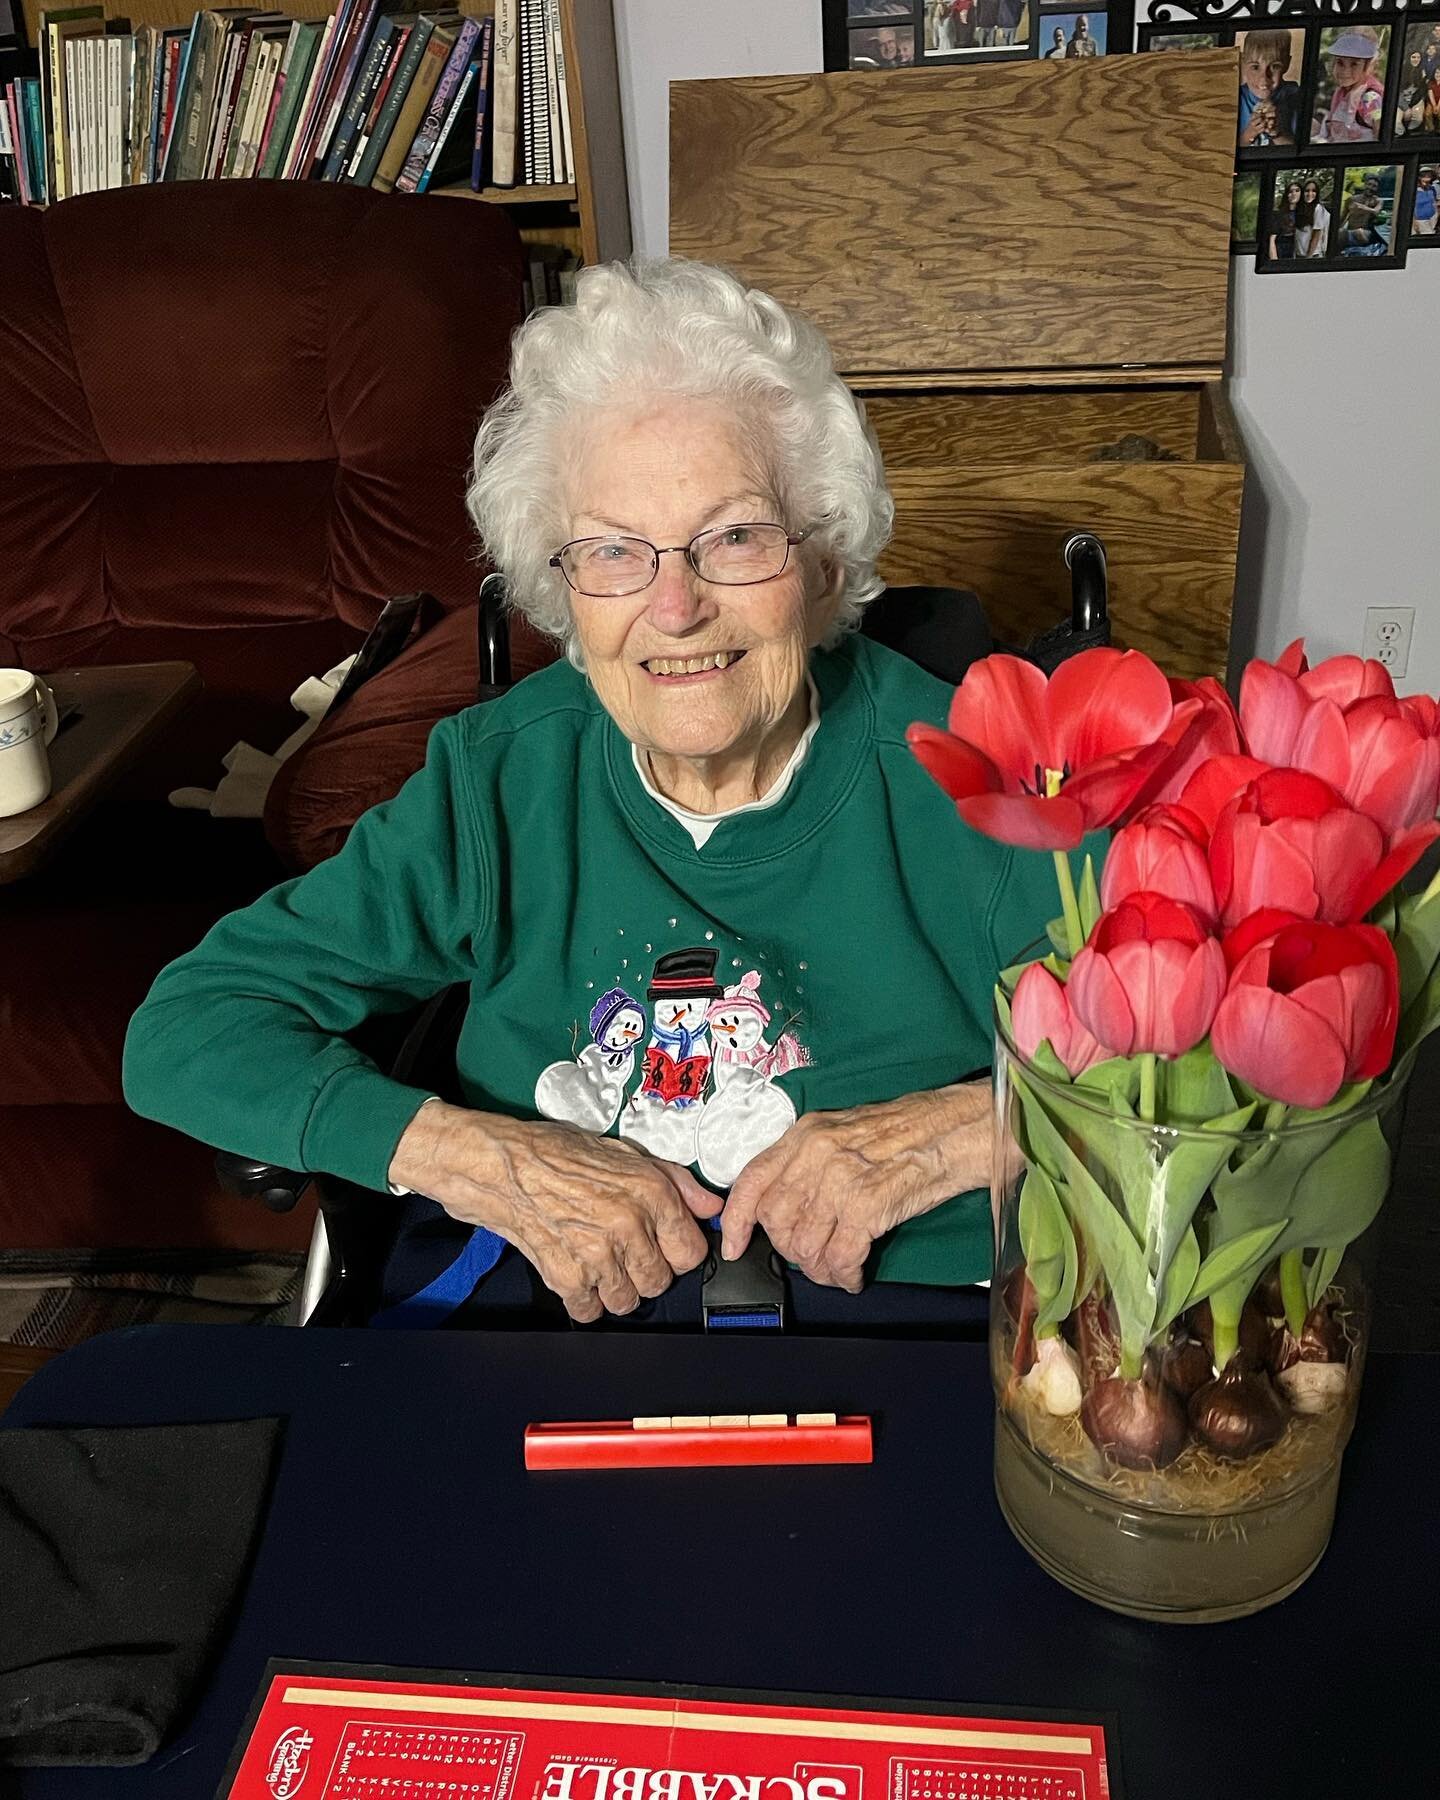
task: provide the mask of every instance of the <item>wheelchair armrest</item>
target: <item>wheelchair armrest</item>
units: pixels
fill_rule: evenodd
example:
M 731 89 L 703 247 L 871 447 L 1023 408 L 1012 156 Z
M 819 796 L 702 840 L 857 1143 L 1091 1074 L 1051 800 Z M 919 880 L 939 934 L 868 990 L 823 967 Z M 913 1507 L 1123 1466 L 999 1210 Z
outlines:
M 217 1179 L 226 1192 L 241 1198 L 256 1197 L 272 1211 L 280 1213 L 292 1210 L 313 1178 L 309 1174 L 286 1170 L 278 1166 L 221 1151 L 216 1153 L 215 1168 Z

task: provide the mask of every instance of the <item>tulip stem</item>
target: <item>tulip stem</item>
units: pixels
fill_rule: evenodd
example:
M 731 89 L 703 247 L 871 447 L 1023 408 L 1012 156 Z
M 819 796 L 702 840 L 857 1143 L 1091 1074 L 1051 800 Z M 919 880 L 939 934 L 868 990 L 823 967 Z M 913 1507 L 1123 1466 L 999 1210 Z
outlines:
M 1288 1328 L 1297 1341 L 1302 1337 L 1308 1312 L 1304 1276 L 1303 1249 L 1295 1248 L 1282 1253 L 1279 1262 L 1280 1289 Z
M 1139 1115 L 1142 1121 L 1148 1124 L 1155 1123 L 1156 1105 L 1156 1054 L 1146 1052 L 1140 1058 Z
M 1083 946 L 1085 938 L 1071 866 L 1065 852 L 1057 849 L 1053 854 L 1057 882 L 1059 889 L 1068 946 L 1069 957 L 1072 961 Z

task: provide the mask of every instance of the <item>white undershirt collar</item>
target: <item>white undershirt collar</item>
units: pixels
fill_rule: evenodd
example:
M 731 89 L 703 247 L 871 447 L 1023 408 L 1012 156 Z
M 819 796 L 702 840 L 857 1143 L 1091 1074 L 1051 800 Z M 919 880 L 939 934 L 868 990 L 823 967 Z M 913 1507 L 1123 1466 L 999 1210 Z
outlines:
M 820 721 L 820 698 L 815 682 L 807 670 L 806 681 L 810 699 L 809 721 L 790 756 L 771 787 L 761 798 L 719 812 L 702 814 L 683 807 L 659 792 L 650 775 L 646 759 L 637 746 L 632 744 L 632 759 L 641 783 L 648 795 L 684 827 L 698 850 L 702 849 L 718 826 L 727 819 L 773 806 L 782 798 L 807 755 Z

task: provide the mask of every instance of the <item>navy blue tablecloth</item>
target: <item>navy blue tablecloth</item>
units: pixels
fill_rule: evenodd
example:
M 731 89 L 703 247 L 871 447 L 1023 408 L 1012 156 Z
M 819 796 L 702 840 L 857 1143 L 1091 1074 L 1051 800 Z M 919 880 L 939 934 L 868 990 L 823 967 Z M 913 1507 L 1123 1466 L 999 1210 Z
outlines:
M 780 1341 L 588 1334 L 381 1333 L 178 1327 L 112 1332 L 54 1361 L 24 1387 L 0 1425 L 169 1422 L 282 1414 L 288 1421 L 280 1470 L 242 1611 L 193 1717 L 148 1766 L 122 1770 L 33 1771 L 0 1783 L 0 1795 L 35 1800 L 202 1800 L 214 1793 L 270 1656 L 970 1703 L 1117 1715 L 1126 1800 L 1368 1800 L 1435 1791 L 1426 1724 L 1436 1676 L 1437 1502 L 1426 1471 L 1440 1422 L 1435 1358 L 1372 1358 L 1332 1546 L 1314 1577 L 1286 1603 L 1248 1620 L 1208 1627 L 1147 1626 L 1091 1606 L 1052 1582 L 1022 1553 L 1000 1518 L 991 1486 L 991 1402 L 983 1347 L 963 1344 L 787 1338 Z M 864 1411 L 877 1420 L 876 1462 L 866 1467 L 527 1475 L 521 1461 L 522 1429 L 530 1420 L 773 1410 Z

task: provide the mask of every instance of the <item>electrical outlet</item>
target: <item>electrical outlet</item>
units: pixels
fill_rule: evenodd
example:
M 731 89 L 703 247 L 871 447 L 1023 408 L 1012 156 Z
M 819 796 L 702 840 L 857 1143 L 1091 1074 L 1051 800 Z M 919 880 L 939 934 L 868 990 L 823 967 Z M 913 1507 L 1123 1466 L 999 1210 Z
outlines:
M 1371 607 L 1366 611 L 1363 650 L 1363 656 L 1381 662 L 1394 678 L 1403 677 L 1407 671 L 1415 613 L 1414 607 Z

